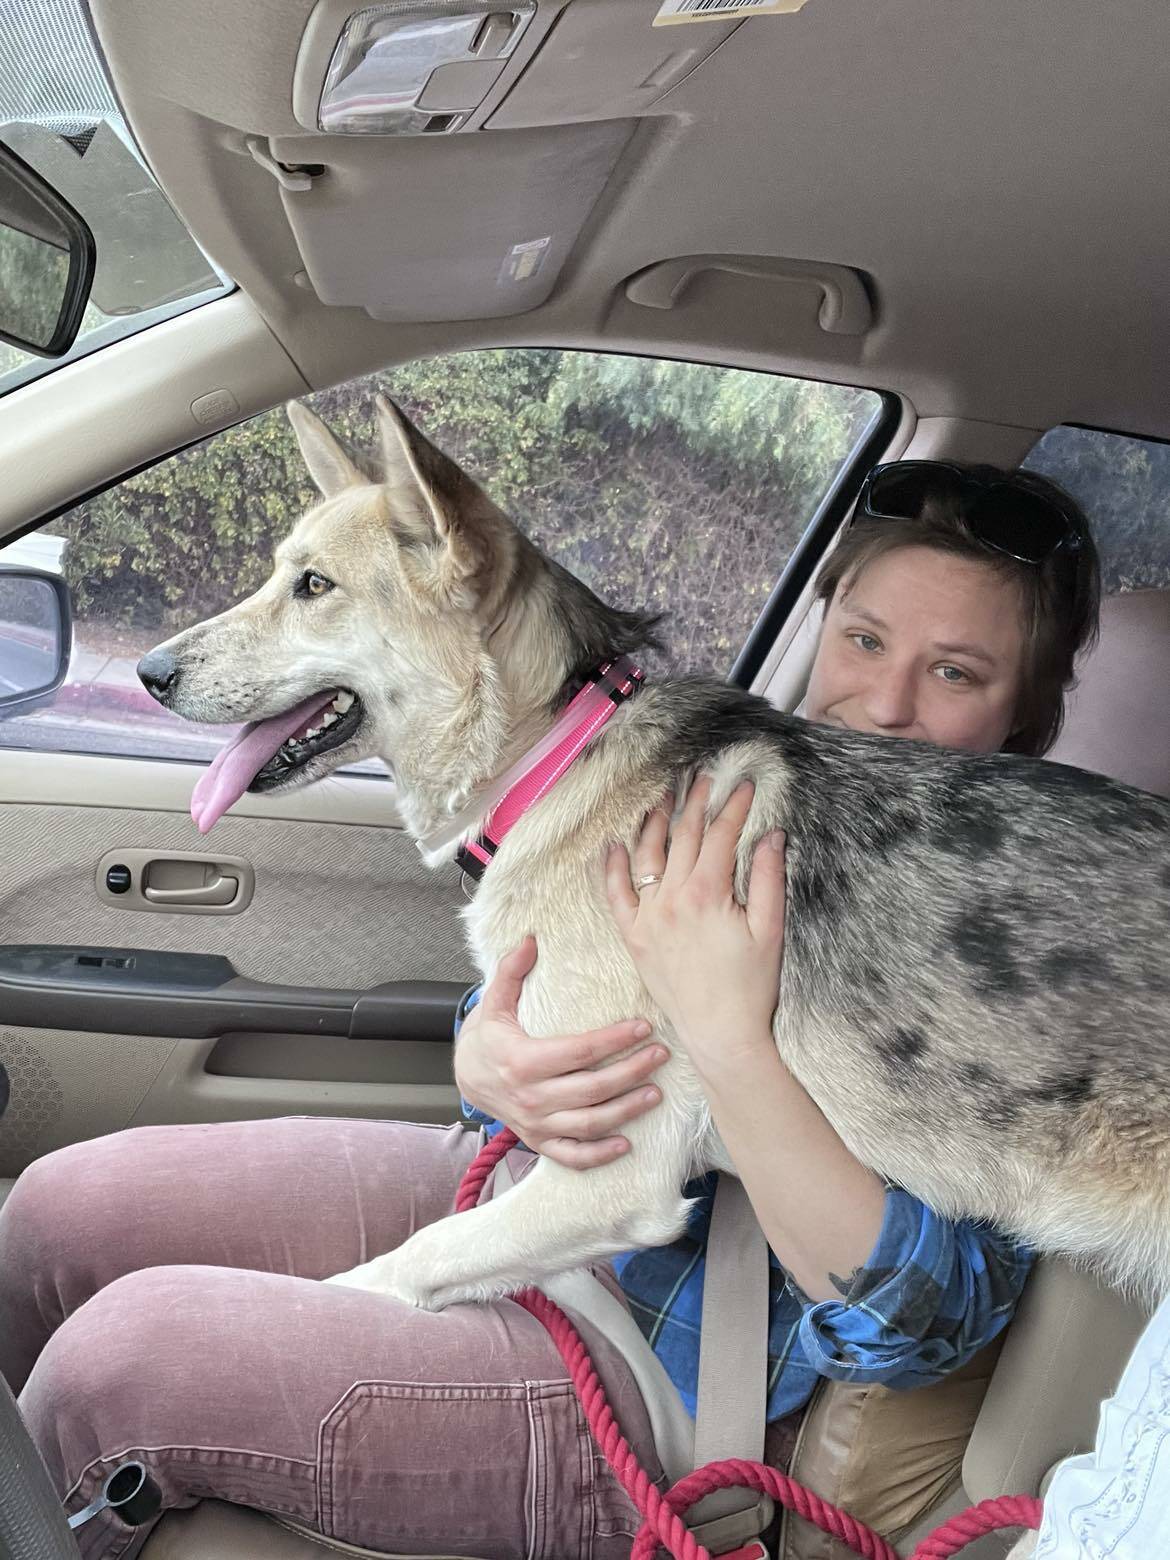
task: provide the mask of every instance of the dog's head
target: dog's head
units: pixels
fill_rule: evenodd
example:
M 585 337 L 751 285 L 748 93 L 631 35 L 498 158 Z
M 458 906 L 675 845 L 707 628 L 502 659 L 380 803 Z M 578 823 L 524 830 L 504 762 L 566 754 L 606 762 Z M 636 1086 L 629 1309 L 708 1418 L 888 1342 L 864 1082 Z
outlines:
M 428 441 L 388 399 L 377 397 L 382 480 L 367 475 L 315 415 L 293 403 L 288 410 L 302 453 L 323 500 L 308 512 L 277 550 L 274 573 L 256 593 L 229 610 L 171 638 L 142 658 L 138 675 L 158 702 L 187 719 L 211 723 L 249 723 L 246 732 L 221 753 L 196 792 L 192 815 L 204 831 L 246 791 L 270 791 L 307 784 L 362 758 L 379 754 L 409 779 L 424 777 L 439 812 L 446 796 L 491 774 L 519 714 L 551 703 L 579 661 L 646 640 L 647 621 L 610 610 L 536 551 L 466 473 Z

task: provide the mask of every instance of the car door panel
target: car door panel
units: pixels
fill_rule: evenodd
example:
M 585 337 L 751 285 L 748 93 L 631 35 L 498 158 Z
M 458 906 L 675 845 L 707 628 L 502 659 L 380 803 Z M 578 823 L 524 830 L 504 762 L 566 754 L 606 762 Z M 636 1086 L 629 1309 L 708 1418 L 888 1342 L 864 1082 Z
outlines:
M 125 1011 L 134 1006 L 135 967 L 86 963 L 63 981 L 60 966 L 42 974 L 39 1000 L 34 972 L 18 990 L 0 980 L 0 1057 L 9 1073 L 12 1099 L 0 1126 L 0 1175 L 15 1175 L 31 1158 L 54 1147 L 131 1124 L 317 1113 L 451 1120 L 457 1111 L 448 1044 L 439 1036 L 457 995 L 473 977 L 457 913 L 464 902 L 457 870 L 429 871 L 397 821 L 390 782 L 346 777 L 282 799 L 246 798 L 216 828 L 212 853 L 185 812 L 198 767 L 154 761 L 8 751 L 0 768 L 0 934 L 6 947 L 48 946 L 93 960 L 139 954 L 139 1000 L 152 954 L 167 954 L 173 989 L 169 1021 L 166 980 L 155 970 L 159 1019 L 112 1024 L 108 1004 L 120 978 Z M 148 914 L 99 891 L 99 865 L 122 848 L 144 850 L 161 858 L 203 851 L 244 861 L 256 875 L 252 901 L 238 914 L 189 914 L 153 906 Z M 240 980 L 234 1000 L 214 981 L 198 997 L 199 956 L 217 956 Z M 173 1019 L 182 1005 L 203 1011 L 184 1026 Z

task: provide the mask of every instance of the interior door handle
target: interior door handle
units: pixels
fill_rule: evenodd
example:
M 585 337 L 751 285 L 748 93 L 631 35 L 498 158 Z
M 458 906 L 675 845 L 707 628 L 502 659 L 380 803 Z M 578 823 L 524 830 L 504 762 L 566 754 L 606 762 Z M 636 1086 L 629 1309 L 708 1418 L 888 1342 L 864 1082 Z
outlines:
M 182 905 L 211 906 L 229 906 L 239 894 L 239 878 L 220 874 L 210 882 L 195 887 L 166 889 L 151 887 L 148 881 L 143 891 L 146 899 L 152 903 L 169 906 Z
M 117 910 L 175 914 L 202 914 L 235 915 L 249 907 L 255 890 L 255 873 L 250 863 L 241 858 L 161 848 L 136 847 L 107 851 L 96 865 L 95 886 L 102 903 Z

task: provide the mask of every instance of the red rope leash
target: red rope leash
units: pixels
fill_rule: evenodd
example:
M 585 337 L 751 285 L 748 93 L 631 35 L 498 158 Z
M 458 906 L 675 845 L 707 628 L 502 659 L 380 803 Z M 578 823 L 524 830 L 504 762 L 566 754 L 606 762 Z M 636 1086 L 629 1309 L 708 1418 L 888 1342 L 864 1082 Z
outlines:
M 680 1480 L 664 1495 L 651 1480 L 622 1434 L 584 1344 L 565 1313 L 537 1289 L 525 1289 L 511 1297 L 544 1325 L 563 1359 L 597 1445 L 644 1520 L 631 1551 L 631 1560 L 651 1560 L 660 1544 L 677 1560 L 712 1560 L 684 1523 L 683 1514 L 700 1499 L 720 1488 L 747 1487 L 765 1494 L 847 1545 L 861 1560 L 899 1560 L 897 1553 L 881 1535 L 787 1476 L 765 1465 L 734 1458 L 713 1462 Z M 1010 1526 L 1040 1527 L 1041 1501 L 1023 1495 L 986 1500 L 942 1524 L 917 1547 L 911 1560 L 948 1560 L 977 1537 Z M 463 1177 L 456 1197 L 456 1212 L 473 1209 L 492 1170 L 519 1140 L 506 1128 L 484 1145 Z
M 978 1538 L 1003 1528 L 1018 1527 L 1039 1529 L 1042 1517 L 1042 1501 L 1024 1494 L 987 1499 L 948 1520 L 923 1539 L 914 1552 L 911 1560 L 947 1560 Z

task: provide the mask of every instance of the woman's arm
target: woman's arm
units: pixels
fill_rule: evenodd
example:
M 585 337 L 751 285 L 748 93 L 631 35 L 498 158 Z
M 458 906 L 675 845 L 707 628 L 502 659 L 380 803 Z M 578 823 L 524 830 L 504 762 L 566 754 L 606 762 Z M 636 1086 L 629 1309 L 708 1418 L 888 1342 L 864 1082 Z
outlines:
M 769 1030 L 743 1056 L 726 1065 L 700 1070 L 717 1129 L 743 1182 L 769 1245 L 801 1291 L 812 1301 L 843 1298 L 873 1250 L 882 1224 L 886 1193 L 882 1181 L 853 1157 L 803 1088 L 780 1062 Z
M 650 815 L 635 850 L 635 875 L 660 874 L 662 881 L 635 894 L 626 850 L 615 846 L 607 867 L 610 904 L 639 973 L 699 1072 L 719 1133 L 746 1188 L 771 1249 L 810 1301 L 842 1300 L 875 1248 L 885 1215 L 886 1190 L 881 1180 L 854 1158 L 812 1100 L 780 1060 L 771 1032 L 782 963 L 784 919 L 784 840 L 771 835 L 756 849 L 746 907 L 736 903 L 732 887 L 737 843 L 753 798 L 750 783 L 740 787 L 703 833 L 709 786 L 701 780 L 692 790 L 667 852 L 668 816 L 662 809 Z
M 629 1143 L 618 1129 L 660 1103 L 661 1092 L 649 1079 L 670 1053 L 659 1043 L 647 1044 L 651 1026 L 643 1021 L 628 1021 L 578 1035 L 533 1038 L 519 1024 L 517 1009 L 523 982 L 538 958 L 536 940 L 530 936 L 500 962 L 495 977 L 457 1031 L 455 1075 L 462 1097 L 486 1118 L 506 1122 L 526 1146 L 571 1168 L 586 1169 L 612 1161 L 628 1151 Z
M 1011 1318 L 1033 1260 L 1033 1252 L 983 1223 L 946 1220 L 901 1188 L 887 1190 L 885 1215 L 876 1247 L 843 1299 L 827 1300 L 805 1307 L 800 1325 L 803 1352 L 818 1374 L 854 1383 L 875 1382 L 904 1390 L 926 1384 L 965 1364 L 1002 1330 Z

